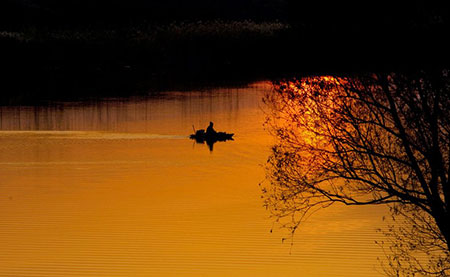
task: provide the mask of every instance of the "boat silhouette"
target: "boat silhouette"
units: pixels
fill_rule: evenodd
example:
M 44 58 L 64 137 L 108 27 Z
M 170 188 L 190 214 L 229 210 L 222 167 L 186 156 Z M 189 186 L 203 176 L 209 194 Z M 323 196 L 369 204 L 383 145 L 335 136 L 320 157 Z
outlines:
M 222 141 L 233 140 L 233 137 L 234 133 L 218 132 L 212 133 L 208 133 L 204 131 L 206 130 L 200 129 L 195 132 L 195 133 L 190 135 L 190 138 L 195 140 L 200 143 L 211 141 Z
M 234 140 L 233 137 L 234 133 L 218 132 L 205 132 L 204 128 L 196 131 L 195 132 L 195 128 L 194 131 L 195 133 L 190 135 L 190 139 L 192 139 L 196 141 L 196 143 L 204 144 L 206 142 L 211 152 L 212 150 L 213 152 L 213 147 L 214 143 L 219 142 L 227 141 L 230 140 Z

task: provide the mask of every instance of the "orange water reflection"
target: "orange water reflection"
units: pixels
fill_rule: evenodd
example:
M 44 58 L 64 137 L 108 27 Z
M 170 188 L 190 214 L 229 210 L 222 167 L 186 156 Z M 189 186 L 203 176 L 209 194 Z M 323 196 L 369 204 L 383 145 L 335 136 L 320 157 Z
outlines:
M 374 207 L 354 209 L 338 207 L 320 212 L 299 230 L 293 246 L 281 242 L 285 234 L 281 229 L 270 233 L 272 220 L 262 207 L 261 192 L 257 184 L 265 178 L 263 166 L 269 154 L 272 139 L 262 127 L 264 116 L 260 108 L 262 95 L 271 88 L 265 84 L 258 84 L 249 88 L 216 90 L 201 92 L 173 92 L 151 98 L 67 104 L 43 107 L 1 108 L 0 135 L 0 247 L 0 276 L 7 276 L 200 276 L 376 276 L 381 275 L 375 269 L 380 251 L 373 242 L 377 235 L 375 231 L 384 211 Z M 188 137 L 193 125 L 204 128 L 211 119 L 218 129 L 235 133 L 235 141 L 215 144 L 213 154 L 203 145 L 195 145 Z

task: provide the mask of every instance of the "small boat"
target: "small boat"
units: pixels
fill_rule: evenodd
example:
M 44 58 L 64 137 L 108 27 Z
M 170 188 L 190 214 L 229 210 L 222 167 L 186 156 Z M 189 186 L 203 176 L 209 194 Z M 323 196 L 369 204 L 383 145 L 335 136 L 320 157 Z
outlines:
M 233 140 L 233 137 L 234 133 L 217 132 L 208 134 L 202 129 L 195 131 L 195 134 L 191 134 L 189 138 L 196 140 L 196 142 L 202 143 L 206 141 L 207 142 L 213 142 L 222 141 Z

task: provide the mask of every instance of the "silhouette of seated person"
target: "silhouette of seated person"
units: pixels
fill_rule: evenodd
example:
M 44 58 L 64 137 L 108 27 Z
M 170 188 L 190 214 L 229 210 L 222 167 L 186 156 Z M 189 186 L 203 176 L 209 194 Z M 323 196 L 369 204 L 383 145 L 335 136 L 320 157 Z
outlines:
M 215 135 L 218 133 L 214 130 L 213 126 L 213 122 L 210 122 L 209 125 L 206 130 L 206 135 L 208 136 Z

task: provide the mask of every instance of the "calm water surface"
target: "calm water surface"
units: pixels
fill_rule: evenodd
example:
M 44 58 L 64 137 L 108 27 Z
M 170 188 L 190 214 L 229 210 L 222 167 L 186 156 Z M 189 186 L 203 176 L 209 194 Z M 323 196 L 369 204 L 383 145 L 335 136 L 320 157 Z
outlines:
M 270 233 L 273 220 L 262 206 L 261 193 L 258 183 L 264 180 L 264 164 L 270 153 L 272 138 L 263 128 L 264 117 L 261 98 L 270 88 L 270 84 L 261 83 L 238 89 L 217 89 L 199 92 L 167 92 L 151 98 L 115 99 L 77 103 L 65 103 L 36 107 L 0 107 L 0 276 L 381 276 L 376 257 L 383 253 L 373 242 L 381 236 L 375 231 L 382 223 L 383 208 L 351 208 L 337 206 L 318 212 L 297 231 L 292 247 L 289 240 L 281 243 L 287 232 L 276 228 Z M 195 144 L 186 137 L 192 132 L 192 126 L 205 128 L 210 120 L 214 121 L 216 130 L 235 132 L 235 141 L 216 143 L 211 153 L 205 145 Z

